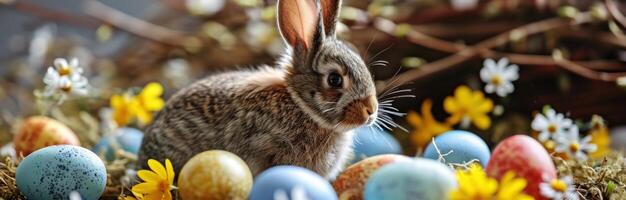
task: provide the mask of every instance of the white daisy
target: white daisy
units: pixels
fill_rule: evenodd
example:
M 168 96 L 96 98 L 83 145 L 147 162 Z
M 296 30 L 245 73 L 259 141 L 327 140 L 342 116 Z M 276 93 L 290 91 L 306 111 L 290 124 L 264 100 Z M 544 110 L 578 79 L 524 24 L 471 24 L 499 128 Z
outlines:
M 561 179 L 555 179 L 551 180 L 544 178 L 544 182 L 539 184 L 541 195 L 547 198 L 554 200 L 578 200 L 579 198 L 575 188 L 573 184 L 573 180 L 571 176 L 567 176 Z
M 49 67 L 46 74 L 43 79 L 43 81 L 46 85 L 43 95 L 47 97 L 51 97 L 55 94 L 61 94 L 62 98 L 65 98 L 66 95 L 74 95 L 83 96 L 87 94 L 88 82 L 87 78 L 82 75 L 82 68 L 78 67 L 78 60 L 74 58 L 68 63 L 66 59 L 61 58 L 57 58 L 54 62 L 54 67 Z
M 573 123 L 571 119 L 565 118 L 563 114 L 559 113 L 552 109 L 545 110 L 545 114 L 537 114 L 534 119 L 531 125 L 532 129 L 539 132 L 538 140 L 542 142 L 549 140 L 553 140 L 557 138 L 566 133 L 567 130 L 573 126 Z
M 498 96 L 504 97 L 513 92 L 514 88 L 512 82 L 519 78 L 518 70 L 518 66 L 514 64 L 509 66 L 509 62 L 507 58 L 501 58 L 497 63 L 492 59 L 487 59 L 484 61 L 484 65 L 480 72 L 480 76 L 482 80 L 487 84 L 485 87 L 485 92 L 490 94 L 495 92 Z
M 559 137 L 555 138 L 557 145 L 555 151 L 560 152 L 564 152 L 571 158 L 575 158 L 581 160 L 587 160 L 587 154 L 591 153 L 596 151 L 597 147 L 595 144 L 590 144 L 591 139 L 592 139 L 590 135 L 586 136 L 581 140 L 579 136 L 579 132 L 578 127 L 572 126 L 567 132 Z
M 306 194 L 306 190 L 301 186 L 294 186 L 296 187 L 292 188 L 290 198 L 289 195 L 285 190 L 281 189 L 275 191 L 274 194 L 274 200 L 309 200 L 309 199 Z

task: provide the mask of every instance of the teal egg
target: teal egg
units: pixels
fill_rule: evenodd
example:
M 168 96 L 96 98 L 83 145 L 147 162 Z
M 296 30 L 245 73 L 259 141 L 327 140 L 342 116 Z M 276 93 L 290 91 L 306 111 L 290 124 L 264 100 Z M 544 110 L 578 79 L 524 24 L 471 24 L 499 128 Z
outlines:
M 417 158 L 416 160 L 408 161 L 402 161 L 390 164 L 381 168 L 372 174 L 365 185 L 364 194 L 364 200 L 370 200 L 408 199 L 433 200 L 437 200 L 448 199 L 448 194 L 457 185 L 453 171 L 445 165 L 436 161 L 427 159 Z
M 78 146 L 64 145 L 56 145 L 43 148 L 36 151 L 27 156 L 18 166 L 16 172 L 16 177 L 17 186 L 21 193 L 29 199 L 69 199 L 70 192 L 75 191 L 79 193 L 82 199 L 89 200 L 99 199 L 104 190 L 106 185 L 107 175 L 104 164 L 98 156 L 89 150 Z
M 353 141 L 354 157 L 351 163 L 355 163 L 366 158 L 378 155 L 389 154 L 401 154 L 402 150 L 399 143 L 392 135 L 385 131 L 381 130 L 376 127 L 363 126 L 359 128 L 355 129 L 355 136 L 353 137 Z
M 114 131 L 112 137 L 102 137 L 98 143 L 92 147 L 92 151 L 99 155 L 104 154 L 107 160 L 111 161 L 115 159 L 114 152 L 114 148 L 111 142 L 111 138 L 115 138 L 116 144 L 120 146 L 118 147 L 127 152 L 137 155 L 141 145 L 143 137 L 143 133 L 139 130 L 134 128 L 128 128 L 120 128 Z
M 437 149 L 432 142 L 425 149 L 423 157 L 435 160 L 439 160 L 440 154 L 445 155 L 444 158 L 446 163 L 450 163 L 463 164 L 475 160 L 479 161 L 484 169 L 487 165 L 491 154 L 488 146 L 481 138 L 470 132 L 459 130 L 455 130 L 446 132 L 438 136 L 434 139 Z

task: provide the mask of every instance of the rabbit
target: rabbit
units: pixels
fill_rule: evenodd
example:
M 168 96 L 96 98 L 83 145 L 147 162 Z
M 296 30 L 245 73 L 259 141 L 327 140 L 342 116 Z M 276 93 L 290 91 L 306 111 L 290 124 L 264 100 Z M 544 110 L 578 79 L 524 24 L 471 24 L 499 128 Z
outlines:
M 220 149 L 234 153 L 246 162 L 253 176 L 275 165 L 293 165 L 307 168 L 328 179 L 337 175 L 350 157 L 353 134 L 352 130 L 363 125 L 371 124 L 376 120 L 378 105 L 373 78 L 363 59 L 345 43 L 337 39 L 335 31 L 342 0 L 279 0 L 277 4 L 277 23 L 281 36 L 287 45 L 286 52 L 275 66 L 261 66 L 254 69 L 242 69 L 210 75 L 178 91 L 167 101 L 164 109 L 157 113 L 152 124 L 148 126 L 138 155 L 138 161 L 144 169 L 148 159 L 171 160 L 176 171 L 180 170 L 191 157 L 203 151 Z

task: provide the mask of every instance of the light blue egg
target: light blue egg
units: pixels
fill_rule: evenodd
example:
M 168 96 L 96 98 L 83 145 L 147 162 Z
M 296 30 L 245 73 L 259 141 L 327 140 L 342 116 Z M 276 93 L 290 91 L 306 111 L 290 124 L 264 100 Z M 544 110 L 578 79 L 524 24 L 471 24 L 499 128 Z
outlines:
M 143 137 L 143 133 L 141 131 L 134 128 L 119 128 L 113 132 L 113 136 L 116 140 L 119 147 L 125 151 L 136 155 L 140 148 L 142 141 Z M 114 149 L 113 144 L 111 144 L 110 138 L 105 136 L 101 138 L 97 144 L 93 146 L 92 151 L 99 155 L 104 152 L 106 159 L 110 161 L 114 159 Z
M 354 157 L 351 163 L 355 163 L 366 158 L 378 155 L 387 154 L 401 154 L 402 150 L 400 145 L 398 141 L 390 134 L 375 127 L 364 126 L 359 128 L 355 129 L 355 135 L 353 139 L 354 153 Z
M 64 145 L 57 145 L 43 148 L 32 153 L 25 158 L 18 166 L 16 172 L 16 180 L 18 188 L 28 199 L 69 199 L 70 192 L 75 191 L 79 193 L 84 200 L 94 200 L 100 198 L 105 188 L 107 177 L 105 166 L 98 156 L 89 150 L 78 146 Z
M 337 200 L 337 196 L 329 182 L 317 174 L 305 168 L 294 166 L 275 166 L 263 172 L 256 177 L 248 200 L 270 200 L 275 198 L 275 195 L 282 196 L 286 195 L 287 199 L 292 200 L 297 197 L 292 196 L 293 193 L 303 192 L 307 200 Z
M 431 142 L 426 149 L 423 156 L 426 158 L 437 160 L 440 156 L 439 152 L 444 156 L 446 163 L 450 163 L 463 164 L 476 159 L 479 161 L 483 168 L 486 167 L 490 158 L 490 151 L 486 143 L 481 138 L 470 132 L 459 130 L 453 130 L 436 137 L 435 141 L 437 148 Z M 437 151 L 438 148 L 439 154 Z
M 447 199 L 448 194 L 457 185 L 453 171 L 445 165 L 436 161 L 427 159 L 417 158 L 416 160 L 408 161 L 401 161 L 387 165 L 374 172 L 367 181 L 364 191 L 364 200 L 371 200 L 414 199 L 425 200 L 438 200 Z

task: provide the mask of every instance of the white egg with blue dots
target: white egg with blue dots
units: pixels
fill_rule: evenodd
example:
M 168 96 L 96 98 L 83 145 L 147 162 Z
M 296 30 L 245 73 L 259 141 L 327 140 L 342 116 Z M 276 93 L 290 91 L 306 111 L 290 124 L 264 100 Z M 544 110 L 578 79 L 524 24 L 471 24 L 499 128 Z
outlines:
M 16 180 L 18 188 L 23 195 L 30 199 L 69 199 L 70 194 L 74 191 L 79 193 L 83 200 L 88 200 L 99 199 L 104 191 L 106 185 L 107 177 L 106 169 L 101 159 L 95 154 L 89 150 L 78 146 L 64 145 L 56 145 L 43 148 L 34 152 L 21 161 L 16 170 Z

